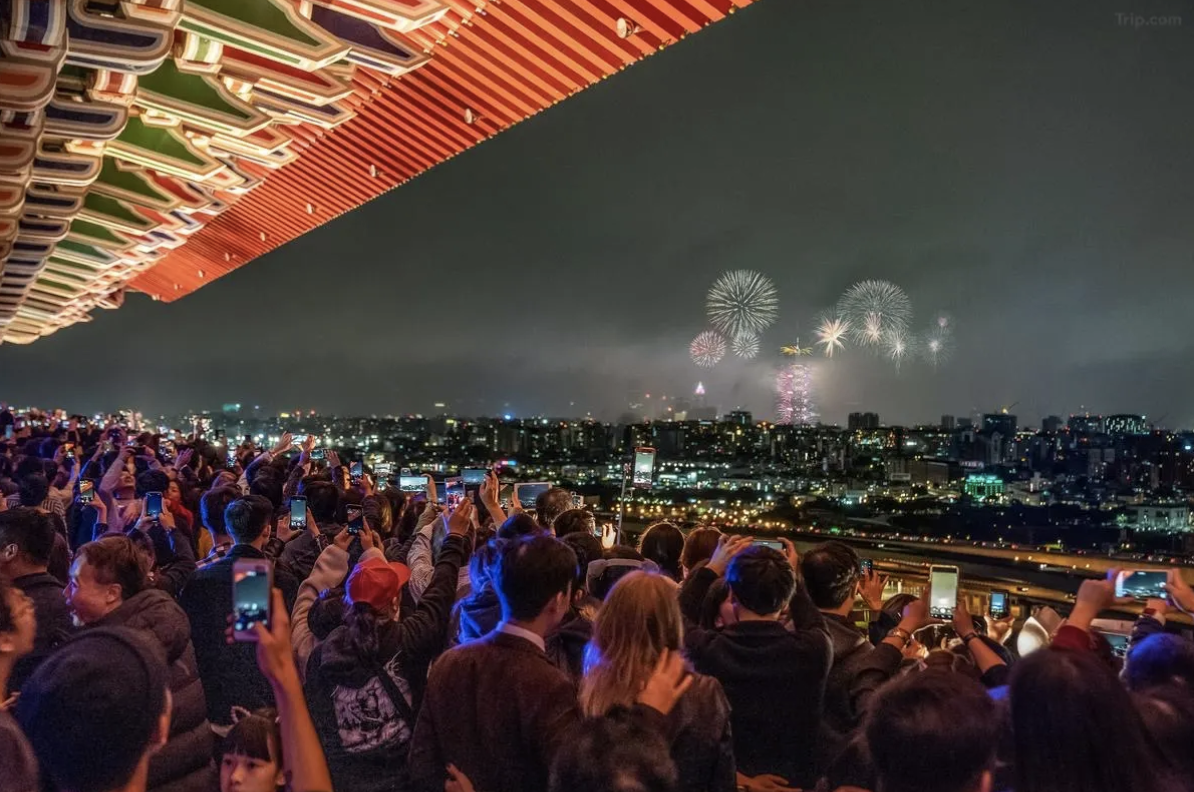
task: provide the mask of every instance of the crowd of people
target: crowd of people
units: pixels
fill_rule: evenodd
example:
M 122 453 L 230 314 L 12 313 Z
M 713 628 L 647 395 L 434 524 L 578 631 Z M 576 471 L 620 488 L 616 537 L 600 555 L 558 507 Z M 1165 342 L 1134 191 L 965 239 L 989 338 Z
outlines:
M 887 594 L 887 579 L 862 567 L 852 547 L 833 541 L 799 552 L 784 538 L 781 549 L 707 525 L 686 531 L 664 521 L 650 526 L 634 545 L 619 542 L 563 489 L 548 490 L 533 505 L 503 500 L 495 471 L 472 497 L 442 503 L 431 476 L 422 494 L 377 485 L 366 466 L 354 476 L 335 453 L 285 435 L 268 451 L 196 432 L 176 436 L 53 414 L 18 414 L 0 409 L 0 701 L 0 788 L 17 792 L 708 792 L 809 790 L 891 792 L 1157 792 L 1194 789 L 1194 644 L 1175 629 L 1172 613 L 1194 611 L 1194 592 L 1174 569 L 1166 598 L 1147 601 L 1123 659 L 1091 624 L 1118 603 L 1111 580 L 1085 580 L 1066 619 L 1047 628 L 1028 654 L 1023 620 L 971 614 L 974 596 L 960 596 L 950 625 L 930 618 L 927 595 Z M 235 580 L 245 565 L 269 569 L 270 593 L 243 624 Z

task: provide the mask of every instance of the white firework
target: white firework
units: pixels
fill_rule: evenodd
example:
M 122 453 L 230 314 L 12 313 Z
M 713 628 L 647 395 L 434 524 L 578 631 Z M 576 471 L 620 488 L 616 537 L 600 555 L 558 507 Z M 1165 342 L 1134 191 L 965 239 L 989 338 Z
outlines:
M 899 371 L 903 361 L 915 353 L 915 340 L 904 328 L 891 328 L 883 332 L 882 349 L 884 353 L 895 365 L 897 372 Z
M 927 362 L 936 367 L 947 362 L 952 357 L 954 346 L 952 331 L 952 324 L 942 325 L 935 323 L 925 334 L 921 343 L 920 351 Z
M 743 358 L 750 359 L 756 357 L 760 349 L 760 344 L 758 336 L 752 333 L 741 333 L 736 335 L 731 339 L 730 346 L 731 351 L 736 355 Z
M 758 334 L 775 322 L 778 317 L 778 298 L 774 284 L 769 278 L 753 270 L 733 270 L 722 273 L 708 292 L 706 306 L 709 319 L 714 328 L 727 336 L 734 337 L 747 333 Z
M 821 320 L 817 330 L 817 346 L 822 347 L 823 354 L 827 357 L 832 358 L 835 350 L 844 350 L 844 341 L 851 328 L 850 322 L 842 317 L 833 315 L 824 315 Z
M 867 280 L 856 284 L 846 291 L 838 303 L 837 313 L 849 321 L 852 327 L 851 336 L 860 345 L 877 346 L 882 344 L 885 333 L 890 330 L 906 330 L 912 315 L 911 303 L 906 293 L 899 287 L 887 281 L 879 280 Z
M 714 331 L 707 330 L 698 334 L 690 344 L 689 351 L 693 362 L 702 367 L 711 368 L 717 365 L 726 354 L 726 341 L 722 335 Z
M 938 311 L 935 316 L 934 322 L 934 326 L 939 332 L 952 333 L 954 326 L 954 321 L 951 315 L 943 311 Z

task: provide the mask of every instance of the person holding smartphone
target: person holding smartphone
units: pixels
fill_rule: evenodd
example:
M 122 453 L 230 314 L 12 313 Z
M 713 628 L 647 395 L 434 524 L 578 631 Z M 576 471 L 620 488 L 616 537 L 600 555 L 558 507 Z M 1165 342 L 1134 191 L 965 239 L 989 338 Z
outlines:
M 407 788 L 407 757 L 429 665 L 444 649 L 459 569 L 472 551 L 468 535 L 475 509 L 466 498 L 447 520 L 448 533 L 433 576 L 414 613 L 404 614 L 399 621 L 401 592 L 410 578 L 410 569 L 404 564 L 388 561 L 367 530 L 361 531 L 361 545 L 366 548 L 345 582 L 346 621 L 310 653 L 305 690 L 319 737 L 326 750 L 334 788 L 364 792 L 380 792 Z M 346 729 L 342 725 L 356 712 L 385 712 L 386 727 L 374 730 Z

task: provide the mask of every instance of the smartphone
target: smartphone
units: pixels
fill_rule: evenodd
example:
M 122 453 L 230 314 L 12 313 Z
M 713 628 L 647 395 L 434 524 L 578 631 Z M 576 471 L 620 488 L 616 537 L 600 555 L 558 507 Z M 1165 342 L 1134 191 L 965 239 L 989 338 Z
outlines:
M 59 428 L 64 430 L 69 428 L 69 420 L 59 420 Z
M 325 449 L 321 448 L 314 448 L 311 452 L 311 458 L 313 459 L 322 460 L 326 458 L 326 453 Z
M 1142 601 L 1152 598 L 1164 600 L 1167 596 L 1167 572 L 1150 570 L 1123 570 L 1117 576 L 1115 582 L 1115 597 L 1130 597 L 1138 601 Z
M 266 559 L 240 558 L 233 563 L 233 640 L 244 642 L 254 642 L 258 640 L 254 628 L 254 624 L 261 623 L 268 629 L 272 623 L 271 613 L 272 563 Z
M 214 432 L 214 437 L 217 444 L 223 444 L 225 437 L 225 431 L 222 429 L 216 429 Z
M 65 458 L 71 459 L 75 459 L 74 443 L 63 443 L 64 450 L 64 454 Z
M 14 428 L 12 424 L 5 425 L 5 439 L 12 439 L 14 434 Z
M 227 468 L 232 469 L 236 467 L 238 462 L 237 457 L 235 450 L 230 449 L 227 453 Z
M 253 439 L 251 434 L 244 435 L 243 445 L 248 446 L 253 446 L 254 444 Z
M 944 566 L 932 565 L 930 569 L 930 591 L 931 595 L 930 614 L 933 618 L 952 619 L 958 596 L 958 587 L 959 569 L 955 566 Z
M 380 490 L 384 489 L 388 486 L 393 470 L 393 463 L 387 462 L 378 462 L 373 469 L 373 473 L 375 481 L 375 489 Z
M 94 481 L 90 479 L 80 479 L 78 483 L 79 501 L 82 504 L 90 504 L 94 499 Z
M 514 485 L 515 493 L 519 502 L 524 509 L 534 509 L 538 496 L 548 491 L 552 486 L 550 482 L 530 482 L 528 483 L 517 483 Z
M 359 484 L 361 482 L 363 475 L 363 464 L 359 461 L 355 461 L 350 464 L 350 480 L 353 485 Z
M 992 590 L 990 593 L 990 603 L 989 612 L 991 617 L 995 619 L 1002 619 L 1007 617 L 1010 613 L 1009 592 L 1005 590 Z
M 571 495 L 572 499 L 572 505 L 574 509 L 583 509 L 585 505 L 584 500 L 584 496 L 575 493 Z
M 292 435 L 292 441 L 293 445 L 300 447 L 307 441 L 309 435 L 305 434 L 299 435 Z
M 148 492 L 146 495 L 146 516 L 152 519 L 158 518 L 162 511 L 162 492 Z
M 870 576 L 874 571 L 873 560 L 864 558 L 859 560 L 859 571 L 862 576 Z
M 307 502 L 305 497 L 296 497 L 291 497 L 290 504 L 290 529 L 305 529 L 307 526 Z
M 634 460 L 632 478 L 632 486 L 636 488 L 647 489 L 651 488 L 653 480 L 653 470 L 656 454 L 656 449 L 649 447 L 636 447 L 634 453 Z
M 784 552 L 784 546 L 782 542 L 778 540 L 772 539 L 755 538 L 752 542 L 752 546 L 760 546 L 772 549 L 782 553 Z
M 475 500 L 478 495 L 480 487 L 484 482 L 489 469 L 466 468 L 462 470 L 461 477 L 463 480 L 466 494 L 472 496 Z
M 419 475 L 401 475 L 399 478 L 399 490 L 403 492 L 415 493 L 422 492 L 426 489 L 426 477 Z
M 447 477 L 444 483 L 444 501 L 450 510 L 454 511 L 464 499 L 466 495 L 465 485 L 463 477 Z
M 346 520 L 347 518 L 347 529 L 348 533 L 354 536 L 359 536 L 364 528 L 364 516 L 362 506 L 355 504 L 351 504 L 347 506 Z

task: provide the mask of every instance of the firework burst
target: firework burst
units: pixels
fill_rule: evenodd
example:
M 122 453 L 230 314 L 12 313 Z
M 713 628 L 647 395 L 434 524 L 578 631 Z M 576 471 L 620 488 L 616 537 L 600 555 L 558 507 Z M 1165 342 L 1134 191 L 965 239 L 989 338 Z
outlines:
M 912 315 L 911 303 L 906 293 L 899 287 L 887 281 L 879 280 L 867 280 L 856 284 L 846 291 L 838 303 L 837 313 L 850 323 L 852 337 L 859 345 L 878 346 L 883 344 L 885 334 L 891 330 L 905 331 Z
M 751 270 L 732 270 L 724 273 L 716 280 L 708 293 L 706 306 L 709 319 L 714 328 L 724 334 L 733 337 L 749 333 L 757 335 L 776 321 L 778 317 L 778 297 L 773 281 L 761 274 Z
M 760 344 L 758 336 L 752 333 L 741 333 L 736 335 L 731 339 L 730 346 L 731 351 L 736 355 L 743 358 L 750 359 L 756 357 L 760 349 Z
M 903 361 L 915 353 L 915 340 L 904 328 L 890 328 L 883 333 L 882 348 L 885 355 L 894 362 L 897 373 Z
M 726 341 L 722 335 L 714 331 L 707 330 L 698 334 L 690 344 L 689 351 L 693 362 L 702 367 L 711 368 L 721 361 L 726 352 Z
M 844 350 L 844 341 L 850 330 L 850 322 L 840 316 L 826 315 L 821 320 L 817 330 L 817 346 L 821 347 L 823 352 L 826 357 L 832 358 L 835 350 Z
M 818 416 L 815 410 L 811 395 L 812 387 L 812 373 L 810 365 L 803 362 L 794 362 L 781 367 L 777 373 L 775 382 L 776 394 L 776 423 L 790 425 L 814 424 Z
M 942 325 L 936 323 L 926 332 L 920 345 L 920 351 L 927 362 L 936 367 L 949 361 L 952 356 L 954 349 L 952 330 L 952 324 Z

